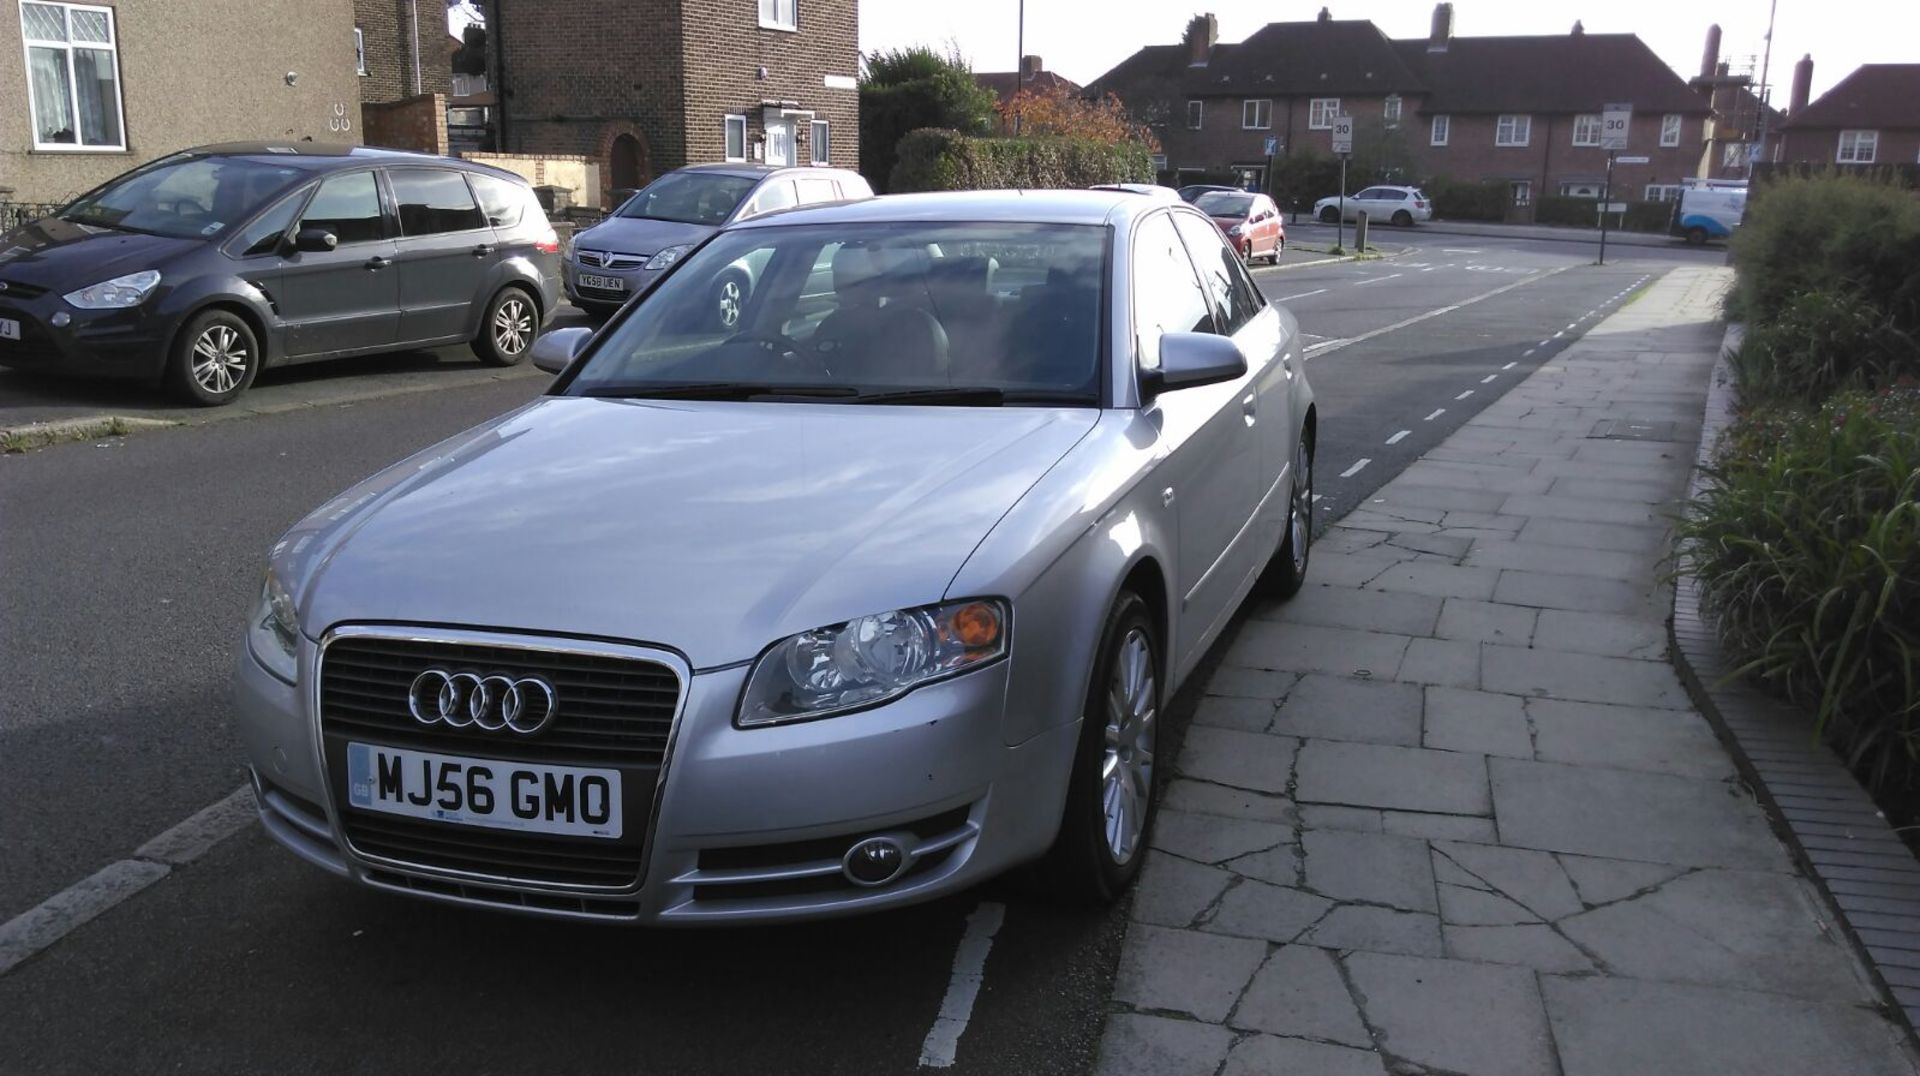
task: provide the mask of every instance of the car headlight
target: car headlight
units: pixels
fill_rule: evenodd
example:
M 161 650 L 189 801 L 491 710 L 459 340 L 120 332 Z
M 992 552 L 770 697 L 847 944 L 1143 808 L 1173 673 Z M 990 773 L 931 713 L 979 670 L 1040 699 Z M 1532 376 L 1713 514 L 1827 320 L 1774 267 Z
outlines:
M 1006 654 L 1009 616 L 1006 603 L 996 600 L 969 600 L 871 615 L 789 637 L 766 651 L 755 665 L 743 695 L 736 723 L 743 729 L 821 717 L 890 700 L 918 686 L 989 662 Z
M 691 244 L 682 244 L 661 249 L 650 258 L 643 268 L 649 271 L 658 271 L 666 269 L 675 263 L 691 249 Z
M 157 270 L 146 270 L 111 279 L 64 295 L 65 302 L 82 309 L 113 309 L 133 307 L 144 301 L 153 292 L 162 278 Z
M 249 621 L 248 640 L 252 654 L 267 670 L 288 683 L 295 681 L 298 632 L 296 610 L 291 596 L 273 573 L 268 571 L 257 606 Z
M 1244 233 L 1244 225 L 1240 224 L 1235 224 L 1228 229 L 1228 234 L 1236 237 Z

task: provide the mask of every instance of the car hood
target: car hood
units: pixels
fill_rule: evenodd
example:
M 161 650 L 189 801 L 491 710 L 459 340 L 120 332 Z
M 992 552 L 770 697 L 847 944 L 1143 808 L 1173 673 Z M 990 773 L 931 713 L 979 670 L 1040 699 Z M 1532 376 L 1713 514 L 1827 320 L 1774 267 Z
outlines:
M 573 241 L 575 246 L 638 255 L 650 255 L 670 246 L 698 243 L 718 230 L 714 226 L 644 218 L 611 217 L 576 235 Z
M 293 528 L 275 549 L 274 564 L 300 606 L 302 631 L 315 639 L 340 623 L 375 621 L 449 625 L 634 640 L 676 649 L 697 669 L 747 660 L 781 637 L 865 614 L 937 601 L 978 543 L 1015 502 L 1094 426 L 1098 410 L 612 400 L 556 397 L 540 400 L 428 450 L 348 490 Z
M 182 252 L 198 247 L 205 240 L 176 238 L 107 229 L 48 217 L 0 235 L 0 279 L 28 282 L 62 293 L 130 273 L 159 267 Z

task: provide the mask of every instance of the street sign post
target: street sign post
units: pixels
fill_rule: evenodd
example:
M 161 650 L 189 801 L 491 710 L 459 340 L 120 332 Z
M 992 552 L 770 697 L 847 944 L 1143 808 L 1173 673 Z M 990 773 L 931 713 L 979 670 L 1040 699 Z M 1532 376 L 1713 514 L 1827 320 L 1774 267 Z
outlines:
M 1332 149 L 1335 154 L 1351 154 L 1353 147 L 1354 120 L 1350 115 L 1337 115 L 1332 120 Z
M 1277 137 L 1267 137 L 1264 142 L 1264 154 L 1269 157 L 1276 155 L 1278 151 L 1278 143 L 1279 141 Z
M 1351 115 L 1336 115 L 1332 121 L 1332 149 L 1341 159 L 1339 218 L 1337 222 L 1336 248 L 1344 247 L 1344 204 L 1346 192 L 1346 181 L 1347 161 L 1352 152 L 1354 123 Z
M 1649 156 L 1621 156 L 1617 158 L 1617 163 L 1625 165 L 1643 165 L 1651 163 Z
M 1632 110 L 1630 103 L 1606 103 L 1602 109 L 1600 146 L 1607 151 L 1607 170 L 1601 199 L 1599 264 L 1604 266 L 1607 240 L 1607 213 L 1616 203 L 1611 202 L 1611 184 L 1618 151 L 1627 149 Z M 1641 163 L 1646 158 L 1638 158 Z

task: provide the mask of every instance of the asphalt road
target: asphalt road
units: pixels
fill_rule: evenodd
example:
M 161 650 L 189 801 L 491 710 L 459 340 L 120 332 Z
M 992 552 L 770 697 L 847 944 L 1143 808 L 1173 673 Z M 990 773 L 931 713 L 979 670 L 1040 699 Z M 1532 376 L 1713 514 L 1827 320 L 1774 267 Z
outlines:
M 1007 906 L 955 1066 L 958 1072 L 1082 1072 L 1092 1060 L 1122 933 L 1121 915 L 1064 911 L 1033 902 L 1005 883 L 915 909 L 821 926 L 681 933 L 628 933 L 451 910 L 352 889 L 292 859 L 251 827 L 0 977 L 0 1012 L 8 1015 L 0 1072 L 151 1070 L 316 1072 L 444 1070 L 892 1072 L 912 1070 L 945 992 L 967 916 L 985 901 Z M 525 377 L 0 456 L 0 746 L 0 922 L 32 908 L 241 784 L 226 683 L 236 631 L 255 594 L 265 547 L 302 513 L 383 464 L 529 398 L 541 382 Z M 1421 236 L 1397 258 L 1260 270 L 1262 288 L 1295 310 L 1314 350 L 1307 369 L 1323 409 L 1318 469 L 1322 521 L 1337 517 L 1613 308 L 1640 281 L 1689 253 L 1634 248 L 1599 269 L 1588 246 Z M 324 391 L 355 396 L 381 372 L 313 370 Z M 1192 691 L 1176 701 L 1168 730 L 1177 734 Z

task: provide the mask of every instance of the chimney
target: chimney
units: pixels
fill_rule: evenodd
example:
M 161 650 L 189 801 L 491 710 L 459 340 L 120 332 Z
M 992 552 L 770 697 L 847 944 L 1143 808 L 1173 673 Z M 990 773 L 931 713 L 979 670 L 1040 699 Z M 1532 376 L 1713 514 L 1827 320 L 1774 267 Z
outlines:
M 1583 22 L 1577 19 L 1572 28 L 1571 33 L 1574 36 L 1583 36 L 1585 32 Z
M 1321 23 L 1331 22 L 1332 18 L 1329 8 L 1323 7 L 1320 11 L 1317 17 L 1317 21 Z
M 1434 53 L 1447 51 L 1453 34 L 1453 22 L 1454 14 L 1452 2 L 1441 2 L 1436 4 L 1432 18 L 1428 51 Z
M 1044 70 L 1042 58 L 1036 55 L 1022 56 L 1020 73 L 1021 81 L 1030 81 Z
M 1796 116 L 1808 105 L 1813 67 L 1812 57 L 1808 53 L 1795 65 L 1788 113 L 1790 117 Z
M 1184 40 L 1189 48 L 1189 66 L 1206 66 L 1209 61 L 1211 50 L 1217 39 L 1217 20 L 1213 13 L 1197 15 L 1189 22 Z
M 1722 31 L 1718 24 L 1713 24 L 1708 28 L 1700 72 L 1702 78 L 1712 77 L 1719 59 Z

